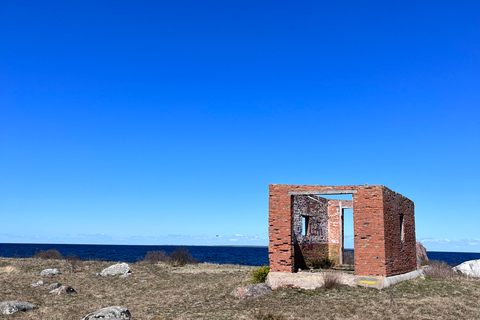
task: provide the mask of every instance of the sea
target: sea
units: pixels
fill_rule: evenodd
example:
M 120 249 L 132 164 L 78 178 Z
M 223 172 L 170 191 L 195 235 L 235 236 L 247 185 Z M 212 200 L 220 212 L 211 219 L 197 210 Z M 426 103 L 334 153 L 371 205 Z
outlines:
M 165 251 L 167 254 L 179 247 L 185 248 L 189 250 L 192 256 L 200 262 L 205 262 L 223 264 L 232 264 L 256 266 L 268 265 L 268 248 L 261 246 L 177 246 L 155 245 L 105 245 L 83 244 L 36 244 L 0 243 L 0 257 L 17 258 L 24 258 L 33 257 L 36 252 L 51 249 L 58 250 L 65 258 L 69 255 L 73 255 L 83 260 L 97 260 L 123 262 L 133 263 L 143 259 L 148 251 Z M 466 261 L 480 259 L 480 253 L 452 252 L 427 251 L 428 260 L 435 260 L 444 261 L 450 265 L 454 266 Z M 346 249 L 346 251 L 354 251 L 351 249 Z

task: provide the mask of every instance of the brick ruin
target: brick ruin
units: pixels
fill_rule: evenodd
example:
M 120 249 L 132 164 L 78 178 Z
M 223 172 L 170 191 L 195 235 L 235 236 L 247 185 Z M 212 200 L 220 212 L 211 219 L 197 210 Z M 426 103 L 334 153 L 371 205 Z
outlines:
M 343 209 L 353 209 L 355 266 L 355 276 L 366 276 L 388 277 L 416 270 L 416 247 L 414 209 L 414 203 L 409 199 L 381 185 L 322 186 L 288 185 L 269 185 L 269 251 L 270 271 L 293 273 L 300 268 L 304 268 L 305 264 L 315 258 L 329 257 L 338 263 L 343 264 Z M 352 194 L 352 200 L 327 199 L 327 195 Z

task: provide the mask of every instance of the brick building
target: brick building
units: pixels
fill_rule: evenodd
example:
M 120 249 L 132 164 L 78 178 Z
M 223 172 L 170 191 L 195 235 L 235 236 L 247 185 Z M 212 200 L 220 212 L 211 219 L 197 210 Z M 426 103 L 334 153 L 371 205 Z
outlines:
M 269 186 L 269 249 L 270 271 L 275 272 L 286 272 L 291 273 L 304 266 L 311 258 L 328 257 L 342 264 L 343 260 L 343 209 L 353 209 L 355 264 L 355 276 L 388 277 L 406 273 L 416 270 L 416 249 L 414 203 L 407 198 L 381 185 L 322 186 L 288 185 L 273 184 Z M 328 195 L 337 195 L 339 194 L 352 194 L 352 200 L 328 199 Z

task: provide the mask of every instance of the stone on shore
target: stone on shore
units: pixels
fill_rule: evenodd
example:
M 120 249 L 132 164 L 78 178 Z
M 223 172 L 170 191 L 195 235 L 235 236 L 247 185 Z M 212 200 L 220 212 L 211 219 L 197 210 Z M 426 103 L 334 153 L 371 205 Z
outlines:
M 129 266 L 127 263 L 120 263 L 113 265 L 101 271 L 100 276 L 112 276 L 121 275 L 122 277 L 126 277 L 130 275 L 131 273 Z
M 240 299 L 251 298 L 255 298 L 268 294 L 270 294 L 272 291 L 269 286 L 265 283 L 260 283 L 258 284 L 254 284 L 235 288 L 231 293 L 231 295 L 235 297 Z
M 112 307 L 107 307 L 88 314 L 79 320 L 92 320 L 96 319 L 109 320 L 129 320 L 133 319 L 128 309 L 126 308 L 121 307 L 117 306 L 110 306 Z
M 53 269 L 45 269 L 41 271 L 40 275 L 43 276 L 52 276 L 59 275 L 61 274 L 60 270 L 56 268 L 51 268 Z
M 49 291 L 54 290 L 62 286 L 62 284 L 57 282 L 55 283 L 53 283 L 48 286 L 48 289 L 51 290 Z
M 31 286 L 34 287 L 39 287 L 43 285 L 45 283 L 41 280 L 37 281 L 36 283 L 32 283 Z
M 468 276 L 475 277 L 480 277 L 480 259 L 476 260 L 472 260 L 464 262 L 457 266 L 452 269 L 455 271 L 459 271 Z
M 50 291 L 49 293 L 52 294 L 56 294 L 60 295 L 67 294 L 75 294 L 77 293 L 72 287 L 63 285 L 59 287 Z
M 19 311 L 23 311 L 23 312 L 34 309 L 35 308 L 39 308 L 35 305 L 30 303 L 18 301 L 7 301 L 5 302 L 0 302 L 0 314 L 8 315 L 11 314 L 15 313 Z

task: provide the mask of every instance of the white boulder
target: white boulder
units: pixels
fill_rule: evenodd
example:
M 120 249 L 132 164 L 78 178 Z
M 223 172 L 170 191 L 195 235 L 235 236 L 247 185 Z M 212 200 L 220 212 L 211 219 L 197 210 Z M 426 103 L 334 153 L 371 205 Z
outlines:
M 61 274 L 60 270 L 56 268 L 51 268 L 53 269 L 45 269 L 41 271 L 40 275 L 43 276 L 52 276 L 59 275 Z
M 120 263 L 113 265 L 101 271 L 100 276 L 112 276 L 121 275 L 122 277 L 126 277 L 130 275 L 131 273 L 129 266 L 127 263 Z
M 107 307 L 88 314 L 82 318 L 80 319 L 83 320 L 92 320 L 96 319 L 109 320 L 129 320 L 133 319 L 128 309 L 126 308 L 121 307 L 117 306 L 113 306 L 111 307 Z
M 459 271 L 466 275 L 473 277 L 480 277 L 480 259 L 476 260 L 472 260 L 464 262 L 461 264 L 453 268 L 454 271 Z
M 39 308 L 35 305 L 30 303 L 18 301 L 7 301 L 5 302 L 0 302 L 0 314 L 8 315 L 11 314 L 15 313 L 19 311 L 23 311 L 23 312 L 34 309 L 35 308 Z

